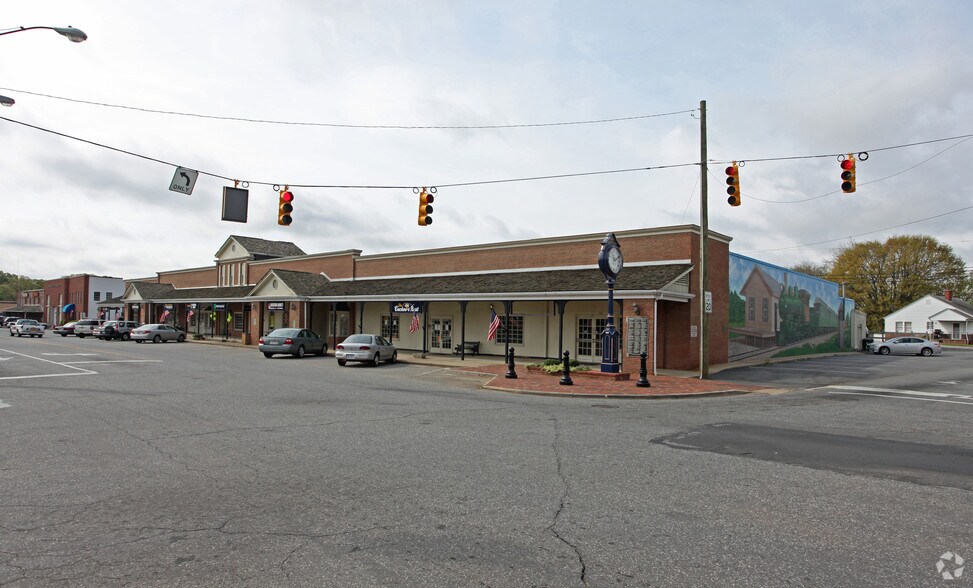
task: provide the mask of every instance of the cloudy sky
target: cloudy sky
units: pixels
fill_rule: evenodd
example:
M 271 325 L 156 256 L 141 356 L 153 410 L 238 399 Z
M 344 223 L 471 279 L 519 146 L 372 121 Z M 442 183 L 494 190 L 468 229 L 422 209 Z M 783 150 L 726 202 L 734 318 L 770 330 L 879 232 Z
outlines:
M 973 265 L 973 202 L 968 171 L 973 152 L 973 71 L 973 4 L 962 0 L 843 2 L 570 2 L 374 1 L 150 2 L 52 1 L 8 3 L 0 14 L 0 28 L 71 25 L 87 32 L 88 40 L 77 45 L 49 30 L 30 30 L 0 37 L 0 93 L 17 103 L 0 111 L 0 200 L 0 270 L 41 278 L 88 272 L 133 279 L 163 270 L 210 265 L 219 246 L 232 234 L 295 242 L 308 253 L 358 249 L 368 254 L 700 222 L 700 100 L 707 102 L 710 229 L 732 236 L 731 250 L 783 266 L 825 259 L 836 246 L 899 234 L 933 234 Z M 242 224 L 221 221 L 221 188 L 233 183 L 214 175 L 249 182 L 249 222 Z M 858 165 L 858 192 L 841 194 L 836 153 L 869 153 Z M 742 160 L 743 206 L 727 206 L 723 170 L 727 160 Z M 292 226 L 277 226 L 277 195 L 271 184 L 298 185 Z M 432 227 L 417 226 L 417 186 L 439 186 Z M 169 191 L 176 164 L 202 171 L 191 196 Z M 673 167 L 515 182 L 484 182 L 666 166 Z M 63 134 L 166 162 L 160 163 L 67 138 Z M 205 118 L 222 117 L 315 124 L 273 124 Z M 553 124 L 634 117 L 595 124 Z M 376 186 L 350 189 L 309 186 Z

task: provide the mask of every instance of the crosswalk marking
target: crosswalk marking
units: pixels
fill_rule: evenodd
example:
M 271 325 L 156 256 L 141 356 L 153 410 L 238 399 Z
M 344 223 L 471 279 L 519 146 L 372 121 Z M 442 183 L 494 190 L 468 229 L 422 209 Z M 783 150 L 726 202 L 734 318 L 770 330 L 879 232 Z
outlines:
M 903 400 L 908 400 L 960 404 L 973 406 L 973 396 L 961 394 L 933 392 L 910 390 L 856 386 L 832 385 L 819 388 L 820 389 L 827 389 L 829 394 L 850 395 L 873 396 Z

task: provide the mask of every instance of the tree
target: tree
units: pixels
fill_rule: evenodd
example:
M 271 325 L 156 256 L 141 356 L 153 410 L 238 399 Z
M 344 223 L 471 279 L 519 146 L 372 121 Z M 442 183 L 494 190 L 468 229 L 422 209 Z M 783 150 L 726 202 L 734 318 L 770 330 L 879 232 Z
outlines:
M 25 276 L 20 276 L 0 271 L 0 300 L 5 301 L 18 301 L 18 295 L 21 291 L 41 288 L 45 285 L 43 280 L 29 278 Z
M 831 265 L 829 261 L 824 261 L 820 263 L 815 263 L 811 261 L 802 261 L 789 268 L 792 270 L 801 273 L 827 279 L 831 272 Z
M 832 281 L 846 284 L 846 296 L 855 300 L 857 309 L 867 312 L 869 330 L 884 331 L 884 316 L 928 294 L 939 294 L 948 289 L 960 293 L 970 287 L 964 261 L 954 253 L 951 247 L 928 236 L 898 236 L 890 238 L 884 242 L 870 241 L 839 248 L 833 258 L 831 272 L 826 277 Z

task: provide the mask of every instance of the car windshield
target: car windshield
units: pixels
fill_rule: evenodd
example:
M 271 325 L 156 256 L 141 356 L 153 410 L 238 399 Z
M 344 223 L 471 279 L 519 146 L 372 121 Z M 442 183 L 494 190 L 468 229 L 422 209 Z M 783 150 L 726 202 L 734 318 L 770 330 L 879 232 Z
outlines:
M 291 329 L 277 329 L 269 333 L 268 336 L 273 337 L 293 337 L 297 336 L 300 331 L 299 329 Z
M 352 335 L 345 339 L 344 343 L 363 344 L 368 344 L 372 342 L 372 335 L 365 335 L 359 334 L 357 335 Z

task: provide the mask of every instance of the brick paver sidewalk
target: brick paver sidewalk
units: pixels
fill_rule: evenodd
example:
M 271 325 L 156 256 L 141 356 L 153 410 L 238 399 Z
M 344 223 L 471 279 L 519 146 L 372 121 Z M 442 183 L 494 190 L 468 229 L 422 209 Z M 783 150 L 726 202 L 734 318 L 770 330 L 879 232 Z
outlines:
M 505 378 L 507 367 L 503 363 L 467 368 L 451 368 L 472 372 L 488 374 L 495 376 L 483 387 L 521 393 L 592 397 L 648 397 L 657 398 L 686 397 L 745 393 L 765 389 L 761 387 L 716 380 L 702 380 L 695 378 L 658 375 L 648 377 L 650 387 L 641 388 L 636 386 L 637 375 L 628 380 L 618 381 L 582 375 L 585 372 L 571 372 L 573 386 L 559 385 L 561 375 L 550 375 L 542 371 L 531 370 L 519 365 L 515 369 L 518 378 L 514 379 Z

